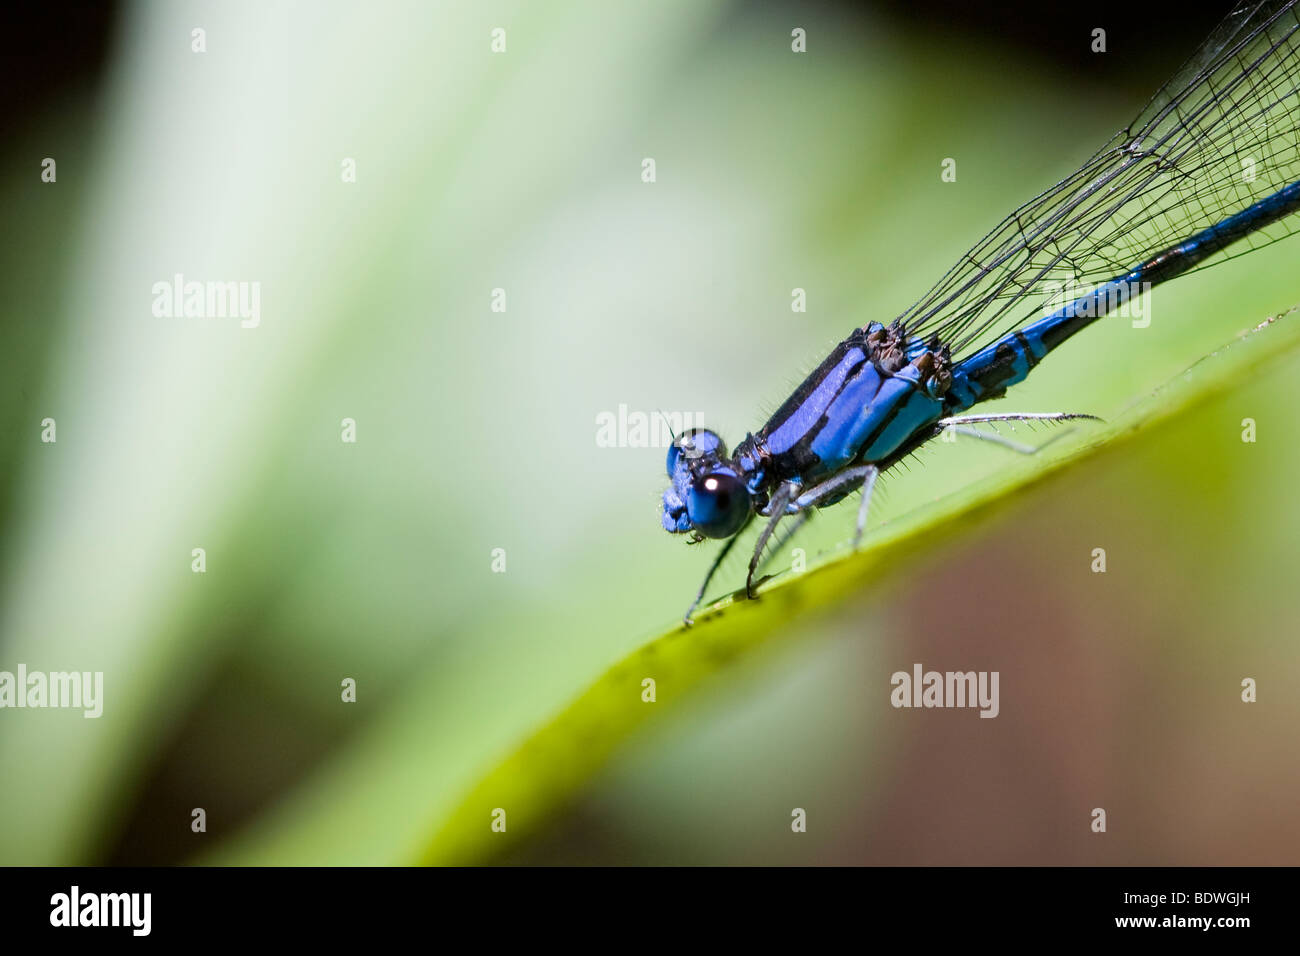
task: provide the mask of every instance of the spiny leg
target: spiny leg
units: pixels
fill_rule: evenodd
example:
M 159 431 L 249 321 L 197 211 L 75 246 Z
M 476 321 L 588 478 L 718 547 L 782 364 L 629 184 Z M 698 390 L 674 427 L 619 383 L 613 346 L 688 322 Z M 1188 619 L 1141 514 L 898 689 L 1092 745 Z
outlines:
M 1056 434 L 1038 446 L 1032 446 L 1024 444 L 994 433 L 982 432 L 974 428 L 950 425 L 946 428 L 957 434 L 997 444 L 1024 455 L 1031 455 L 1035 454 L 1059 438 L 1069 433 L 1071 429 Z
M 853 546 L 855 551 L 858 546 L 865 526 L 871 495 L 880 470 L 876 465 L 867 464 L 847 469 L 808 490 L 795 501 L 793 507 L 803 511 L 833 496 L 845 494 L 847 489 L 860 482 L 863 497 L 860 505 Z
M 793 523 L 788 529 L 784 530 L 759 564 L 759 572 L 763 570 L 784 547 L 813 516 L 816 512 L 812 508 L 800 511 L 795 514 Z
M 853 551 L 857 550 L 866 525 L 870 502 L 875 482 L 879 474 L 879 469 L 874 466 L 867 466 L 870 470 L 864 477 L 862 488 L 862 495 L 858 515 L 853 545 Z
M 857 484 L 871 472 L 878 471 L 875 465 L 863 465 L 844 470 L 800 495 L 794 503 L 794 511 L 800 511 L 819 504 L 836 493 L 846 494 L 845 489 Z
M 768 507 L 770 518 L 759 535 L 753 555 L 750 560 L 746 584 L 746 593 L 750 600 L 754 598 L 753 580 L 765 546 L 777 524 L 786 513 L 786 507 L 790 502 L 799 486 L 791 482 L 783 482 L 772 497 Z
M 936 426 L 962 425 L 991 422 L 1012 421 L 1059 421 L 1081 419 L 1103 421 L 1099 416 L 1083 413 L 999 413 L 957 416 L 938 419 Z
M 970 424 L 1025 421 L 1043 421 L 1052 422 L 1082 419 L 1101 421 L 1098 416 L 1082 413 L 998 413 L 981 415 L 959 416 L 941 419 L 936 424 L 936 435 L 949 428 L 955 433 L 1001 445 L 1020 454 L 1034 455 L 1071 431 L 1059 432 L 1037 446 L 1027 445 L 994 433 L 983 432 L 966 426 Z
M 689 627 L 693 624 L 692 614 L 702 601 L 705 595 L 706 590 L 713 576 L 739 537 L 739 532 L 728 539 L 715 558 L 708 571 L 694 599 L 688 608 L 683 619 L 685 625 Z

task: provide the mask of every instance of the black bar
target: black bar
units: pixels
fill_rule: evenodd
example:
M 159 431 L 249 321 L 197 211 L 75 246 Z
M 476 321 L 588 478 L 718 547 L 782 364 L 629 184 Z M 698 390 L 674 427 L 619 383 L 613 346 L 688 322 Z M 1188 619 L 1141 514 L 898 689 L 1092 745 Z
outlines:
M 630 939 L 681 940 L 664 932 L 695 925 L 693 938 L 731 941 L 787 929 L 816 949 L 831 931 L 863 943 L 897 937 L 926 947 L 941 939 L 983 944 L 1005 940 L 1129 938 L 1140 944 L 1201 938 L 1227 943 L 1287 933 L 1293 922 L 1296 872 L 1289 868 L 1028 868 L 614 869 L 485 869 L 183 868 L 137 869 L 11 868 L 0 871 L 0 929 L 6 942 L 48 943 L 71 938 L 80 946 L 119 945 L 149 938 L 170 943 L 264 942 L 379 943 L 412 938 L 451 943 L 468 930 L 480 941 L 514 932 L 532 936 L 536 945 L 581 939 L 622 925 Z M 75 885 L 83 916 L 124 903 L 119 895 L 101 910 L 102 894 L 148 894 L 148 935 L 142 934 L 144 896 L 136 897 L 139 909 L 119 909 L 119 926 L 52 926 L 68 915 Z

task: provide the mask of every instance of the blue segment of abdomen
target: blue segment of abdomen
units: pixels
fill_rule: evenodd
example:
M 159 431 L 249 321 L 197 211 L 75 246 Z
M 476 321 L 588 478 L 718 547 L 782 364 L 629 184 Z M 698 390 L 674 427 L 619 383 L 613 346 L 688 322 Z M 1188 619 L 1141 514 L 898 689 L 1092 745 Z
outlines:
M 1041 334 L 1034 334 L 1034 325 L 1020 331 L 1014 332 L 995 342 L 955 366 L 952 381 L 946 397 L 948 412 L 953 413 L 968 409 L 983 399 L 999 394 L 1008 387 L 1024 380 L 1037 362 L 1046 355 L 1047 349 L 1041 339 Z M 1041 321 L 1059 321 L 1059 314 L 1054 314 Z
M 1034 367 L 1054 348 L 1076 331 L 1105 314 L 1115 302 L 1125 300 L 1142 276 L 1135 270 L 1125 276 L 1106 282 L 1054 312 L 1001 338 L 955 366 L 945 403 L 948 414 L 964 411 L 983 400 L 1000 394 L 1007 388 L 1023 381 Z

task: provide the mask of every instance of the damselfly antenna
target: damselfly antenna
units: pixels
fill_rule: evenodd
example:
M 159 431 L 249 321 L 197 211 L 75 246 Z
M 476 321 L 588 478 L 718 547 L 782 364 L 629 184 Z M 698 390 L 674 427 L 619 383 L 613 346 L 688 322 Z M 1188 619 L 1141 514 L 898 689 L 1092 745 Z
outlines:
M 656 409 L 656 411 L 663 419 L 668 428 L 670 434 L 674 443 L 677 443 L 678 437 L 672 428 L 671 421 L 665 413 L 660 409 Z

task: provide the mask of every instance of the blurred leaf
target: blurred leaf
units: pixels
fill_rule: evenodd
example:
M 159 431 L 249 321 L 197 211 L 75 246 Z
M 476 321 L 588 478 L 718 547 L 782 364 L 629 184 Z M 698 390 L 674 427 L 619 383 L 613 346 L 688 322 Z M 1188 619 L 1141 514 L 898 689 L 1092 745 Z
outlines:
M 1300 346 L 1300 323 L 1294 309 L 1267 321 L 1196 363 L 1173 381 L 1137 402 L 1113 421 L 1098 427 L 1084 445 L 1056 456 L 1047 451 L 919 509 L 876 531 L 866 551 L 834 557 L 799 577 L 766 584 L 758 601 L 745 600 L 743 589 L 715 604 L 690 628 L 678 627 L 625 657 L 554 718 L 544 724 L 479 782 L 440 826 L 420 857 L 424 864 L 455 865 L 481 862 L 538 832 L 547 819 L 579 791 L 642 725 L 743 657 L 782 635 L 783 629 L 797 617 L 873 588 L 883 588 L 917 559 L 1011 505 L 1013 495 L 1154 428 L 1232 389 L 1238 382 L 1253 381 L 1264 366 L 1280 360 Z M 504 834 L 491 830 L 492 814 L 499 808 L 507 814 Z M 655 702 L 642 702 L 643 680 L 655 680 Z

